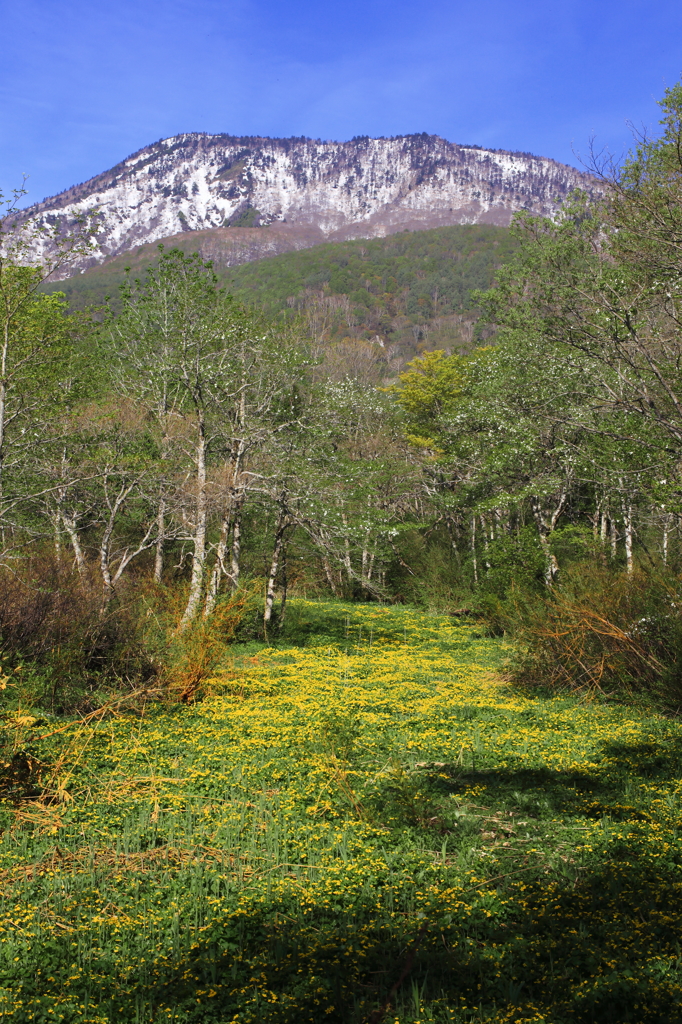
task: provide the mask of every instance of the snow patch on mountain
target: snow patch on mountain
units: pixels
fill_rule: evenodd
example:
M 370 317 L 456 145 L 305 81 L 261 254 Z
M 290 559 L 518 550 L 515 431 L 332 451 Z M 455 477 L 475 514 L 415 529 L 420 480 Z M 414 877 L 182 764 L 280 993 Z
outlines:
M 594 181 L 575 169 L 543 157 L 456 145 L 437 136 L 417 135 L 389 138 L 357 138 L 347 142 L 325 142 L 302 138 L 288 139 L 248 138 L 190 133 L 169 138 L 142 149 L 103 174 L 27 209 L 25 219 L 66 232 L 90 211 L 96 210 L 98 227 L 92 253 L 78 264 L 79 269 L 139 245 L 185 232 L 227 227 L 278 224 L 313 227 L 329 240 L 381 236 L 400 230 L 479 222 L 506 225 L 521 208 L 551 216 L 574 187 L 594 189 Z

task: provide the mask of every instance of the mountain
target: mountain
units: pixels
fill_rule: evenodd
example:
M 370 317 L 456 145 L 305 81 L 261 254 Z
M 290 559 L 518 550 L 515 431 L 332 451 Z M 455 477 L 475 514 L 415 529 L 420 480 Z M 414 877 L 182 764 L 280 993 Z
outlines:
M 277 139 L 188 133 L 154 143 L 89 181 L 28 208 L 21 217 L 68 231 L 86 211 L 97 209 L 99 226 L 94 251 L 75 268 L 81 270 L 146 243 L 197 232 L 197 249 L 220 265 L 228 266 L 329 241 L 386 236 L 396 232 L 460 224 L 508 225 L 514 213 L 522 209 L 551 215 L 574 187 L 594 189 L 593 179 L 575 169 L 546 158 L 451 143 L 439 137 L 425 134 L 385 138 L 358 137 L 348 142 L 326 142 L 304 138 Z

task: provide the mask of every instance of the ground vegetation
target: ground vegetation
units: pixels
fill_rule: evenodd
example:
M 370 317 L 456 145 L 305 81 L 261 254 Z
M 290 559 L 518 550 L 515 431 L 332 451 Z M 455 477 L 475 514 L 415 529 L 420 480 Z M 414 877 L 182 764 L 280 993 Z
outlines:
M 35 711 L 14 719 L 16 742 L 31 743 L 32 761 L 14 765 L 14 793 L 33 784 L 34 796 L 5 810 L 7 829 L 0 851 L 4 887 L 0 920 L 0 1005 L 5 1021 L 140 1022 L 366 1023 L 658 1022 L 675 1020 L 680 994 L 680 724 L 645 711 L 567 696 L 525 697 L 498 678 L 507 644 L 447 618 L 398 607 L 296 600 L 277 645 L 243 645 L 211 675 L 203 701 L 187 706 L 148 706 L 143 714 L 83 720 L 59 734 L 60 722 Z

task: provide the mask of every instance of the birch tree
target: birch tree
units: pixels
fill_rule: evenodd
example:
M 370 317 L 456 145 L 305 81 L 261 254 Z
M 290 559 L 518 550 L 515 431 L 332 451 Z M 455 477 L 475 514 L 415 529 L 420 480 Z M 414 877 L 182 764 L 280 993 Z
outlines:
M 235 588 L 239 581 L 242 514 L 249 481 L 247 462 L 271 431 L 270 410 L 298 363 L 287 340 L 256 314 L 247 312 L 220 289 L 212 267 L 196 254 L 187 256 L 179 250 L 164 252 L 161 246 L 158 267 L 151 267 L 142 281 L 128 282 L 123 292 L 123 313 L 108 318 L 105 334 L 116 362 L 116 377 L 122 390 L 143 404 L 156 425 L 160 461 L 168 467 L 159 496 L 157 519 L 157 579 L 169 505 L 175 503 L 175 517 L 181 516 L 192 551 L 188 599 L 181 623 L 181 629 L 194 619 L 203 605 L 205 615 L 214 609 L 222 575 L 229 575 Z M 217 542 L 211 542 L 210 532 L 213 514 L 219 514 L 220 530 Z M 232 543 L 229 571 L 226 566 L 230 539 Z

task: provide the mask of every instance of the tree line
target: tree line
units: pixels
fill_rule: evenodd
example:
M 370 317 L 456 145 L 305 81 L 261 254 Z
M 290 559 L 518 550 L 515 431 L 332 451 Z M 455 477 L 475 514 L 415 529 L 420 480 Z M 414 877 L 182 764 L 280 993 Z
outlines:
M 405 447 L 386 413 L 389 398 L 359 381 L 327 375 L 295 329 L 246 308 L 221 288 L 211 266 L 195 254 L 163 250 L 141 279 L 125 281 L 116 313 L 106 306 L 93 316 L 70 313 L 63 296 L 40 294 L 40 282 L 88 246 L 87 225 L 81 238 L 65 240 L 51 264 L 41 267 L 22 265 L 29 240 L 12 238 L 10 221 L 0 275 L 4 314 L 4 341 L 0 395 L 0 509 L 4 563 L 21 562 L 31 545 L 51 544 L 58 560 L 70 559 L 83 581 L 96 569 L 100 580 L 100 609 L 103 616 L 131 573 L 147 571 L 157 584 L 184 579 L 189 589 L 179 627 L 211 615 L 222 592 L 236 592 L 242 581 L 245 532 L 267 534 L 271 542 L 266 566 L 261 556 L 256 571 L 266 579 L 264 622 L 269 623 L 277 584 L 287 598 L 286 560 L 290 536 L 298 530 L 315 553 L 329 587 L 335 594 L 355 585 L 368 595 L 381 592 L 377 546 L 381 531 L 401 497 L 392 481 L 406 477 L 394 464 L 404 458 Z

